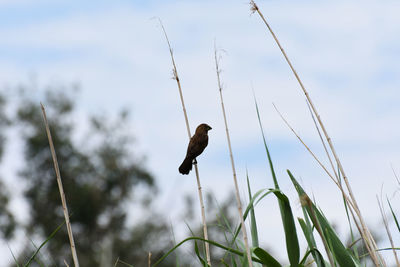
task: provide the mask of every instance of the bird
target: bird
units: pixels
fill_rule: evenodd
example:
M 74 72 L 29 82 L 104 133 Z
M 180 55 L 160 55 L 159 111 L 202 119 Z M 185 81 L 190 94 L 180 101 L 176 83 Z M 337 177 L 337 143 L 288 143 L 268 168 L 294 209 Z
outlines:
M 186 156 L 183 162 L 180 166 L 179 168 L 179 172 L 184 175 L 187 175 L 192 170 L 192 166 L 193 162 L 196 163 L 196 157 L 200 155 L 208 145 L 208 131 L 212 129 L 208 124 L 202 123 L 197 127 L 194 135 L 192 136 L 188 145 Z

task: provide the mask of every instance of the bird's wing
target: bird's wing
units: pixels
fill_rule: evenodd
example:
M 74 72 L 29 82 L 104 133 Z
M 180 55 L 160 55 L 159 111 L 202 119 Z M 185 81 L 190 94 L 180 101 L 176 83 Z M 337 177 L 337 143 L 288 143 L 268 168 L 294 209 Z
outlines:
M 193 159 L 200 155 L 204 150 L 208 143 L 208 136 L 206 135 L 194 135 L 191 139 L 188 146 L 187 155 L 186 157 L 192 158 Z

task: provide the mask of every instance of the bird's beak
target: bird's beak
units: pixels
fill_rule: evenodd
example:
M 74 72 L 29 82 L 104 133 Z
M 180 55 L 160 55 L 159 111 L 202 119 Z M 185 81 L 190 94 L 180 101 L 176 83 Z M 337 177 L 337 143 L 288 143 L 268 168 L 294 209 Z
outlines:
M 211 130 L 213 128 L 209 126 L 208 125 L 208 130 Z

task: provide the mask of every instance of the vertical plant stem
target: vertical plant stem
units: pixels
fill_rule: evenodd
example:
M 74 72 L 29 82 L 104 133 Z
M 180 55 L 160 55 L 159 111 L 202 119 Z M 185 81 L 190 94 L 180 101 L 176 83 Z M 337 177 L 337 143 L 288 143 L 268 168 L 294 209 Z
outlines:
M 308 92 L 305 88 L 301 80 L 293 66 L 287 55 L 273 31 L 256 4 L 253 0 L 250 1 L 252 11 L 257 12 L 270 32 L 289 66 L 292 71 L 305 95 L 310 106 L 315 115 L 320 126 L 324 134 L 329 146 L 332 153 L 338 166 L 346 185 L 350 198 L 353 203 L 355 211 L 360 222 L 362 231 L 360 233 L 367 248 L 372 260 L 376 266 L 380 266 L 380 260 L 384 265 L 384 261 L 377 251 L 378 249 L 375 241 L 366 225 L 364 220 L 359 209 L 350 185 L 341 163 L 334 147 L 331 139 L 311 99 Z
M 173 78 L 176 80 L 182 106 L 187 129 L 188 136 L 190 141 L 191 135 L 190 128 L 187 114 L 185 106 L 183 97 L 182 90 L 175 62 L 172 49 L 165 29 L 160 19 L 159 18 L 159 22 L 161 26 L 166 39 L 168 45 L 171 58 L 173 67 Z M 206 221 L 204 205 L 202 191 L 197 163 L 197 161 L 194 165 L 196 175 L 196 179 L 198 187 L 198 192 L 200 204 L 202 220 L 204 239 L 208 241 L 208 234 Z M 211 260 L 210 256 L 209 243 L 205 241 L 206 256 L 208 265 L 211 266 Z
M 152 253 L 150 252 L 148 252 L 148 267 L 151 267 L 151 259 Z
M 239 215 L 241 222 L 241 228 L 248 259 L 249 267 L 254 267 L 251 259 L 251 255 L 250 248 L 248 242 L 247 232 L 243 217 L 242 206 L 240 198 L 239 190 L 236 173 L 233 155 L 231 145 L 230 137 L 228 127 L 224 105 L 222 93 L 222 87 L 220 79 L 220 72 L 217 55 L 217 50 L 215 45 L 214 50 L 215 62 L 217 77 L 219 91 L 220 95 L 221 105 L 225 126 L 226 133 L 229 150 L 230 158 L 232 167 L 233 177 L 235 188 L 235 192 L 238 210 Z
M 330 163 L 333 173 L 334 173 L 337 180 L 341 187 L 341 182 L 332 161 L 331 157 L 327 148 L 324 140 L 320 131 L 314 115 L 311 109 L 309 102 L 306 99 L 306 103 L 308 108 L 314 124 L 324 148 L 326 154 Z
M 68 233 L 70 244 L 73 259 L 75 267 L 79 267 L 79 264 L 74 241 L 71 225 L 70 223 L 68 210 L 64 192 L 60 173 L 56 154 L 52 139 L 52 138 L 46 114 L 45 109 L 42 103 L 41 102 L 41 107 L 45 124 L 46 130 L 47 135 L 50 147 L 52 157 L 56 174 L 57 181 L 61 199 L 62 205 Z

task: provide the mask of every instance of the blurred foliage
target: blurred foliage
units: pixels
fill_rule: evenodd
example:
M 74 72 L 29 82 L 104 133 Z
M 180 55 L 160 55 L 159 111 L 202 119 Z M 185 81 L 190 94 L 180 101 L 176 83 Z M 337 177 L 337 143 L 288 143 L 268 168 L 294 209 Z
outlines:
M 98 116 L 87 119 L 75 113 L 75 104 L 77 100 L 77 93 L 67 87 L 50 88 L 45 91 L 43 99 L 57 156 L 71 220 L 80 266 L 112 266 L 118 257 L 125 262 L 144 266 L 149 250 L 156 257 L 172 246 L 171 236 L 169 226 L 160 214 L 155 213 L 148 202 L 157 192 L 152 174 L 146 169 L 142 159 L 135 154 L 135 145 L 128 128 L 129 122 L 129 112 L 123 111 L 115 118 L 111 119 L 106 116 Z M 26 185 L 24 195 L 29 205 L 30 221 L 25 223 L 25 230 L 28 236 L 45 239 L 64 219 L 56 178 L 39 102 L 29 94 L 29 87 L 19 94 L 14 123 L 20 133 L 24 147 L 24 166 L 20 173 L 22 180 Z M 64 260 L 71 265 L 71 254 L 66 227 L 62 228 L 42 250 L 36 260 L 31 266 L 64 266 Z M 20 263 L 26 262 L 35 249 L 30 240 L 17 258 Z M 127 205 L 134 202 L 140 212 L 132 214 L 134 225 L 127 225 Z M 77 129 L 77 122 L 86 122 L 84 138 L 78 138 Z M 6 201 L 1 201 L 0 210 Z M 168 260 L 165 266 L 172 266 Z M 141 201 L 145 197 L 147 201 Z
M 44 104 L 56 152 L 79 260 L 81 266 L 114 266 L 118 258 L 122 261 L 116 266 L 123 266 L 123 262 L 138 266 L 147 266 L 150 251 L 153 263 L 181 240 L 175 240 L 174 231 L 180 231 L 152 206 L 152 202 L 159 196 L 153 175 L 145 166 L 143 158 L 135 151 L 136 145 L 132 133 L 129 128 L 129 110 L 122 110 L 117 116 L 109 116 L 97 111 L 96 116 L 88 117 L 77 109 L 79 92 L 72 86 L 57 85 L 38 90 L 34 85 L 23 86 L 9 91 L 7 97 L 0 96 L 0 158 L 5 150 L 7 131 L 11 129 L 12 137 L 18 143 L 23 145 L 23 155 L 18 159 L 20 168 L 14 182 L 21 188 L 28 207 L 28 220 L 18 223 L 9 209 L 9 194 L 6 186 L 0 178 L 0 221 L 1 239 L 12 240 L 15 230 L 23 230 L 24 239 L 17 252 L 12 251 L 18 264 L 25 264 L 37 249 L 41 242 L 45 241 L 57 227 L 63 224 L 64 218 L 53 162 L 40 106 L 40 100 Z M 228 246 L 235 246 L 232 242 L 232 233 L 237 226 L 232 224 L 237 221 L 233 194 L 219 205 L 211 194 L 205 194 L 209 232 L 209 238 Z M 73 266 L 67 230 L 64 224 L 39 252 L 29 266 L 65 266 L 65 262 Z M 203 237 L 202 227 L 197 214 L 197 199 L 191 196 L 186 198 L 186 205 L 182 213 L 182 220 L 189 227 L 183 231 Z M 162 262 L 162 266 L 190 266 L 198 263 L 196 256 L 185 248 L 176 251 Z M 223 262 L 229 263 L 231 257 L 219 248 L 211 246 L 212 262 L 218 266 Z M 10 116 L 6 116 L 5 108 L 8 101 L 10 105 L 7 109 Z M 198 241 L 200 247 L 205 245 Z M 194 247 L 193 241 L 190 246 Z
M 206 214 L 208 234 L 209 239 L 227 247 L 238 249 L 237 243 L 234 239 L 234 234 L 240 222 L 237 214 L 236 201 L 234 194 L 231 191 L 224 200 L 220 204 L 212 193 L 206 192 L 204 197 L 205 201 Z M 194 216 L 193 211 L 196 205 L 198 205 L 197 200 L 190 196 L 186 196 L 185 201 L 186 206 L 182 218 L 187 224 L 192 236 L 203 237 L 203 227 L 199 224 L 199 220 L 198 216 Z M 210 250 L 211 262 L 212 266 L 223 266 L 222 262 L 232 267 L 231 254 L 220 248 L 211 245 Z M 197 242 L 197 245 L 202 248 L 202 252 L 206 251 L 205 250 L 204 246 L 201 242 Z M 194 251 L 195 250 L 194 246 L 195 242 L 191 242 Z M 201 254 L 206 259 L 205 253 Z
M 0 229 L 1 237 L 8 240 L 12 238 L 14 233 L 15 227 L 15 219 L 8 207 L 9 201 L 9 193 L 4 184 L 0 179 Z M 5 135 L 7 129 L 10 124 L 10 122 L 6 114 L 5 110 L 6 104 L 6 100 L 4 96 L 0 94 L 0 155 L 0 159 L 2 159 L 6 140 Z

